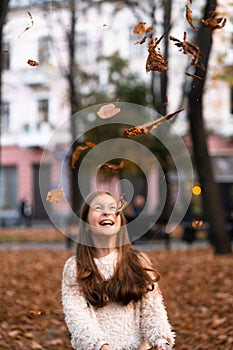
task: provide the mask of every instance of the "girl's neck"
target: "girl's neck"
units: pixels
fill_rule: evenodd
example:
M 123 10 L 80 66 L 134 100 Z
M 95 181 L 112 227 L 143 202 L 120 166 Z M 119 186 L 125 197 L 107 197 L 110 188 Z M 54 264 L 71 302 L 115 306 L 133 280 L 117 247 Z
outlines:
M 94 257 L 96 258 L 100 258 L 106 256 L 115 250 L 115 247 L 111 247 L 107 248 L 94 248 Z

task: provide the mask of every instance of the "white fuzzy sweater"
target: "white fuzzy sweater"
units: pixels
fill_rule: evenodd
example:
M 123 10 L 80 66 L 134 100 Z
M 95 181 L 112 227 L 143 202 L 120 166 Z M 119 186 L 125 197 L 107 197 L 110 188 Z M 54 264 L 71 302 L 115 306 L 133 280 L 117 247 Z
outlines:
M 90 305 L 81 293 L 76 280 L 76 258 L 73 256 L 67 260 L 64 267 L 62 283 L 62 301 L 66 324 L 71 335 L 71 343 L 73 348 L 77 350 L 98 350 L 104 343 L 108 343 L 116 350 L 131 350 L 146 349 L 158 345 L 163 342 L 168 342 L 173 345 L 175 336 L 171 329 L 167 316 L 161 293 L 156 282 L 153 291 L 149 291 L 144 299 L 136 303 L 131 301 L 126 307 L 112 302 L 102 308 L 97 308 Z M 112 276 L 117 259 L 117 249 L 106 256 L 94 260 L 96 265 L 107 280 Z

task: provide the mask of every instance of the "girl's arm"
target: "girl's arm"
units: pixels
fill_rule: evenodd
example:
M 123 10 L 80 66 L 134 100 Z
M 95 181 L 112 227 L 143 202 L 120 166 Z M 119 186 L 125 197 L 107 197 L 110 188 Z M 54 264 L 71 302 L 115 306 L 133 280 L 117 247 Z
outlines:
M 88 304 L 86 300 L 80 292 L 76 279 L 76 264 L 75 257 L 70 257 L 67 261 L 64 267 L 62 281 L 62 301 L 63 309 L 65 316 L 65 321 L 71 335 L 71 343 L 74 349 L 84 350 L 91 349 L 95 350 L 104 349 L 104 344 L 107 344 L 103 331 L 100 328 L 94 312 L 92 306 Z
M 175 343 L 175 333 L 171 331 L 171 326 L 169 322 L 165 306 L 163 301 L 163 297 L 157 282 L 155 282 L 153 290 L 147 292 L 141 303 L 141 326 L 142 332 L 145 338 L 151 347 L 155 349 L 157 348 L 160 349 L 161 345 L 167 343 L 171 346 Z M 148 256 L 145 256 L 143 253 L 144 257 L 144 261 L 143 265 L 149 268 L 152 266 Z

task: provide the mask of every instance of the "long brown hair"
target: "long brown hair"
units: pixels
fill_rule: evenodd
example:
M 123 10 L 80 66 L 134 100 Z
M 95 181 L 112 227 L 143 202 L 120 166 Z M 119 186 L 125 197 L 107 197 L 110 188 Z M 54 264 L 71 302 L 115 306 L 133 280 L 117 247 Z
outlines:
M 84 202 L 80 214 L 81 223 L 79 228 L 80 236 L 84 235 L 77 245 L 76 255 L 77 269 L 77 280 L 82 291 L 88 302 L 96 307 L 101 307 L 112 301 L 126 305 L 132 300 L 136 302 L 142 298 L 148 291 L 153 289 L 154 282 L 158 280 L 159 276 L 147 263 L 143 262 L 143 257 L 139 251 L 133 249 L 129 242 L 129 238 L 126 226 L 126 220 L 122 212 L 119 213 L 121 220 L 121 228 L 122 232 L 118 236 L 117 248 L 118 252 L 118 260 L 113 275 L 110 279 L 105 280 L 98 270 L 93 257 L 94 247 L 92 246 L 91 235 L 85 228 L 86 223 L 91 201 L 97 196 L 103 194 L 107 194 L 115 198 L 110 192 L 97 192 L 91 193 Z M 153 271 L 153 278 L 148 272 Z

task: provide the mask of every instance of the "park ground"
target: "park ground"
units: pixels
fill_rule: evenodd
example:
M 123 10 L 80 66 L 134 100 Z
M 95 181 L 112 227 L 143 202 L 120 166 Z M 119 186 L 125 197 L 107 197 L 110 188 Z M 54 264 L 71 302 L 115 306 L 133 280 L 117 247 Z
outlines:
M 0 281 L 0 297 L 1 301 L 0 316 L 0 349 L 7 350 L 71 350 L 69 334 L 65 324 L 61 304 L 61 278 L 63 266 L 67 258 L 75 253 L 74 249 L 65 249 L 65 238 L 60 232 L 53 228 L 45 228 L 17 229 L 1 229 L 0 249 L 4 242 L 64 242 L 64 249 L 54 249 L 4 248 L 0 250 L 0 264 L 1 268 Z M 214 256 L 211 247 L 200 248 L 188 247 L 184 249 L 159 249 L 147 251 L 161 276 L 159 283 L 162 290 L 170 321 L 176 333 L 176 343 L 175 350 L 233 350 L 233 324 L 232 320 L 233 300 L 232 288 L 233 284 L 233 255 L 219 256 Z

